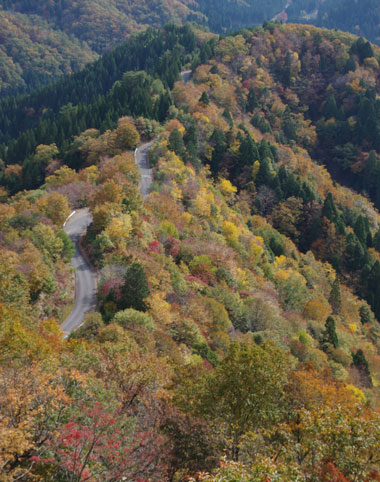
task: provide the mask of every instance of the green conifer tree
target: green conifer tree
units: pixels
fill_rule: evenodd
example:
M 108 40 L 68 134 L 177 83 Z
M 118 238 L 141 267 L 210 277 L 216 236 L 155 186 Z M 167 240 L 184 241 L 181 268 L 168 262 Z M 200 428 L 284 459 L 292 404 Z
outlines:
M 321 342 L 322 348 L 325 352 L 330 344 L 331 345 L 335 348 L 339 347 L 339 343 L 338 338 L 336 332 L 335 322 L 332 316 L 329 316 L 326 320 L 325 325 L 325 329 L 323 333 Z
M 340 312 L 342 302 L 341 301 L 340 283 L 338 277 L 336 277 L 332 285 L 331 291 L 330 293 L 329 300 L 328 300 L 332 308 L 334 314 L 336 314 Z
M 135 262 L 128 269 L 124 277 L 124 283 L 121 288 L 121 300 L 120 305 L 121 309 L 132 308 L 139 311 L 145 311 L 147 308 L 146 299 L 150 294 L 144 269 L 139 263 Z
M 204 104 L 205 105 L 209 105 L 210 101 L 209 97 L 206 91 L 203 91 L 203 92 L 199 100 L 199 102 Z

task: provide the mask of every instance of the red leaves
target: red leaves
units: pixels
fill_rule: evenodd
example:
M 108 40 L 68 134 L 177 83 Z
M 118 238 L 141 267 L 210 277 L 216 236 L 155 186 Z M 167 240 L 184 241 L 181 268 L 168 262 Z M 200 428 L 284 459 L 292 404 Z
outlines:
M 333 463 L 334 462 L 329 461 L 325 465 L 321 471 L 320 477 L 322 482 L 349 482 L 349 479 L 348 479 L 337 469 Z
M 136 422 L 119 413 L 109 414 L 99 401 L 92 409 L 65 424 L 56 438 L 46 445 L 53 456 L 48 458 L 34 457 L 33 461 L 44 464 L 55 466 L 66 473 L 69 479 L 82 482 L 89 480 L 99 480 L 99 476 L 103 481 L 120 480 L 123 476 L 130 480 L 156 480 L 154 477 L 161 477 L 163 470 L 159 467 L 161 440 L 157 435 L 150 431 L 137 431 L 132 428 Z
M 148 244 L 148 246 L 151 252 L 159 253 L 160 251 L 160 245 L 159 241 L 155 240 Z
M 109 280 L 101 286 L 100 292 L 100 296 L 104 299 L 109 295 L 111 291 L 115 294 L 117 300 L 121 300 L 121 290 L 120 292 L 121 287 L 124 283 L 124 281 L 121 277 L 117 277 Z

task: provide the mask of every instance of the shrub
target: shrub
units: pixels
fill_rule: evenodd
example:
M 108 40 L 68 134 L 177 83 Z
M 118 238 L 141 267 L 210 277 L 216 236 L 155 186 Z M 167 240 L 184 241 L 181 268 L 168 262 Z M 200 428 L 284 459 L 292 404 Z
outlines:
M 104 323 L 100 314 L 98 313 L 95 312 L 91 313 L 86 313 L 83 324 L 74 332 L 70 336 L 70 338 L 78 339 L 81 338 L 85 338 L 86 340 L 90 340 L 95 339 L 99 331 L 104 327 Z
M 305 330 L 300 330 L 298 333 L 298 340 L 303 344 L 307 346 L 312 346 L 313 344 L 313 340 L 312 336 L 308 334 Z
M 334 361 L 344 366 L 349 366 L 351 362 L 351 357 L 345 353 L 342 349 L 338 348 L 334 348 L 333 346 L 329 346 L 326 351 L 327 355 Z
M 160 230 L 164 235 L 174 237 L 172 238 L 179 239 L 179 233 L 177 229 L 174 225 L 174 224 L 169 221 L 165 220 L 161 222 L 160 226 Z
M 152 318 L 149 314 L 130 308 L 116 313 L 112 321 L 116 323 L 126 329 L 131 329 L 139 327 L 152 332 L 155 328 L 155 324 Z
M 295 357 L 301 362 L 306 360 L 307 354 L 307 349 L 305 345 L 299 341 L 294 339 L 289 342 L 289 347 L 292 354 Z

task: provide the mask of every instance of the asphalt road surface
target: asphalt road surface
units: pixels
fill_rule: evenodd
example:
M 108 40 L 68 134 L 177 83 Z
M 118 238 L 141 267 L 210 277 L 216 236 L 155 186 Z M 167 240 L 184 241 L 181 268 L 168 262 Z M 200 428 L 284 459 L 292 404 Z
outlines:
M 139 168 L 141 175 L 140 190 L 143 197 L 145 199 L 149 193 L 153 182 L 152 170 L 149 165 L 148 156 L 149 150 L 153 144 L 153 140 L 151 142 L 144 144 L 135 150 L 135 161 Z
M 190 81 L 192 72 L 193 71 L 189 70 L 187 71 L 181 72 L 181 75 L 184 82 L 186 83 Z
M 92 217 L 87 208 L 76 211 L 67 221 L 64 226 L 64 230 L 70 238 L 75 244 L 75 254 L 71 261 L 72 264 L 76 269 L 75 303 L 72 312 L 61 326 L 66 336 L 67 336 L 81 326 L 85 313 L 93 311 L 96 305 L 96 279 L 90 266 L 82 255 L 79 246 L 79 242 L 80 238 L 92 221 Z

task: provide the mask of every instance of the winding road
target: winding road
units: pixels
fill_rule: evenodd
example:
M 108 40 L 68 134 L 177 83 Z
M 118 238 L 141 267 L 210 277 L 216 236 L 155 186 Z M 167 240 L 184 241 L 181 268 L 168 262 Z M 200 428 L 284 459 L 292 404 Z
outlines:
M 143 197 L 145 199 L 149 193 L 153 182 L 152 170 L 149 165 L 148 154 L 149 150 L 155 141 L 151 141 L 144 144 L 135 150 L 135 161 L 139 168 L 140 174 L 141 172 L 140 190 Z
M 97 284 L 95 275 L 86 259 L 82 256 L 79 243 L 80 239 L 92 221 L 92 217 L 88 209 L 82 209 L 76 211 L 69 217 L 64 226 L 65 232 L 75 244 L 75 254 L 71 261 L 72 264 L 76 270 L 75 303 L 71 313 L 61 326 L 64 332 L 66 337 L 81 326 L 86 313 L 95 309 L 96 305 L 96 288 Z M 135 150 L 135 161 L 140 171 L 141 175 L 140 190 L 144 200 L 150 192 L 153 181 L 152 169 L 149 166 L 148 153 L 154 142 L 155 141 L 151 141 L 142 145 Z M 191 70 L 181 72 L 182 79 L 186 84 L 191 78 Z
M 83 256 L 81 252 L 79 243 L 80 239 L 92 221 L 92 216 L 88 209 L 82 209 L 74 212 L 66 222 L 64 226 L 65 232 L 75 244 L 75 254 L 71 261 L 72 264 L 76 270 L 75 295 L 75 304 L 70 314 L 61 326 L 61 328 L 64 332 L 66 337 L 81 326 L 86 313 L 95 309 L 96 305 L 96 277 L 89 264 Z M 149 193 L 153 180 L 152 171 L 149 166 L 148 155 L 149 149 L 153 144 L 153 140 L 139 147 L 135 152 L 135 159 L 141 173 L 140 191 L 145 199 Z
M 83 256 L 80 249 L 79 244 L 80 238 L 92 221 L 92 216 L 88 209 L 82 209 L 75 212 L 67 221 L 64 226 L 65 232 L 75 244 L 75 254 L 70 262 L 76 269 L 75 298 L 75 303 L 71 313 L 61 326 L 61 328 L 67 336 L 82 325 L 85 313 L 93 310 L 96 305 L 96 278 L 89 264 Z

